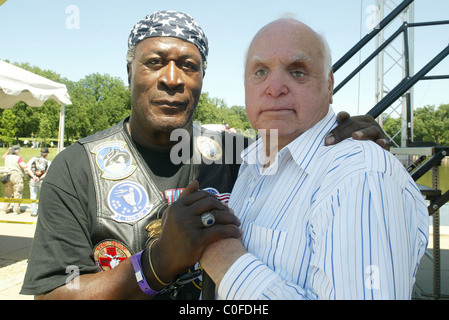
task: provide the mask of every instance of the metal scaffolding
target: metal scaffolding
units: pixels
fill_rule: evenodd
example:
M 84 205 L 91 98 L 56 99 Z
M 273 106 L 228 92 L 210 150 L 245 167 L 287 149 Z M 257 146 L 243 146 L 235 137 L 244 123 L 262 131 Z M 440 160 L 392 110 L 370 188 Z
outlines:
M 407 157 L 409 163 L 404 163 L 415 181 L 428 171 L 432 171 L 432 187 L 419 186 L 422 193 L 430 203 L 428 210 L 433 219 L 433 245 L 434 249 L 433 255 L 427 254 L 432 259 L 434 266 L 434 289 L 432 294 L 426 294 L 437 299 L 441 298 L 440 283 L 439 211 L 440 207 L 449 201 L 449 190 L 442 195 L 439 185 L 439 167 L 443 158 L 449 154 L 449 147 L 439 147 L 434 145 L 426 148 L 420 147 L 418 143 L 413 141 L 413 87 L 419 80 L 434 80 L 449 79 L 449 75 L 426 76 L 431 70 L 449 55 L 449 45 L 447 46 L 421 69 L 415 73 L 414 66 L 414 51 L 415 45 L 414 28 L 441 25 L 449 25 L 449 20 L 415 23 L 414 18 L 414 0 L 405 0 L 398 4 L 399 0 L 377 0 L 379 22 L 371 32 L 364 37 L 339 60 L 332 66 L 335 73 L 374 38 L 376 42 L 376 50 L 364 60 L 360 62 L 359 66 L 334 88 L 334 95 L 347 83 L 375 58 L 376 64 L 376 91 L 375 96 L 377 104 L 367 113 L 375 118 L 382 124 L 383 116 L 395 115 L 400 117 L 402 121 L 401 130 L 390 138 L 390 142 L 394 143 L 393 139 L 401 133 L 401 145 L 391 150 L 394 154 Z M 410 165 L 412 156 L 421 157 L 415 162 Z M 387 29 L 392 30 L 387 36 Z
M 414 29 L 404 28 L 403 42 L 395 37 L 390 41 L 386 42 L 386 31 L 384 28 L 376 37 L 376 49 L 386 43 L 387 44 L 381 52 L 376 57 L 375 79 L 376 83 L 375 102 L 378 103 L 403 79 L 414 75 Z M 414 96 L 412 87 L 406 94 L 398 98 L 378 119 L 381 126 L 383 125 L 383 116 L 389 116 L 394 115 L 401 118 L 401 130 L 397 134 L 401 133 L 401 147 L 408 147 L 413 140 L 413 112 L 410 112 Z M 389 27 L 396 25 L 403 26 L 406 24 L 414 23 L 414 2 L 411 2 L 407 8 L 394 18 Z M 379 19 L 382 20 L 398 6 L 397 0 L 377 0 L 377 5 L 379 12 Z M 395 79 L 396 83 L 387 81 L 387 79 Z M 397 74 L 401 76 L 398 82 Z M 394 143 L 394 139 L 390 140 Z

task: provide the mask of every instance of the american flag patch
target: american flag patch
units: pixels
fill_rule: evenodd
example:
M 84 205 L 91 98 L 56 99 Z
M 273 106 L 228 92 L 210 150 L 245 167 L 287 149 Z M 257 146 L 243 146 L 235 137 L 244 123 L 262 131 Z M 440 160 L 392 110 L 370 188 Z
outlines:
M 208 192 L 216 196 L 218 200 L 219 200 L 222 202 L 227 204 L 231 195 L 230 193 L 220 193 L 214 188 L 209 187 L 204 189 L 203 190 Z

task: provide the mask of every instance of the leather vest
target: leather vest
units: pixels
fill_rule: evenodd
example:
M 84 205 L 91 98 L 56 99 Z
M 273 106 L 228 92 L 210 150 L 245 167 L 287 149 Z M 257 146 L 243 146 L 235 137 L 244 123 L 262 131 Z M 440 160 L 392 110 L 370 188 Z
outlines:
M 168 204 L 167 200 L 151 178 L 148 167 L 131 140 L 130 136 L 125 132 L 124 125 L 125 119 L 115 126 L 79 141 L 84 147 L 88 155 L 95 187 L 97 209 L 96 218 L 96 223 L 92 236 L 93 243 L 97 244 L 94 250 L 94 255 L 97 265 L 104 270 L 111 269 L 123 260 L 145 248 L 149 233 L 144 229 L 151 221 L 161 217 Z M 201 188 L 216 194 L 222 201 L 227 202 L 236 178 L 236 169 L 232 170 L 230 165 L 223 164 L 225 158 L 233 157 L 235 162 L 235 147 L 229 148 L 228 153 L 232 153 L 225 157 L 224 146 L 224 135 L 216 132 L 214 137 L 209 133 L 203 137 L 199 126 L 193 125 L 193 137 L 196 141 L 193 145 L 193 156 L 188 160 L 191 164 L 189 182 L 197 178 Z M 190 141 L 182 146 L 191 145 Z

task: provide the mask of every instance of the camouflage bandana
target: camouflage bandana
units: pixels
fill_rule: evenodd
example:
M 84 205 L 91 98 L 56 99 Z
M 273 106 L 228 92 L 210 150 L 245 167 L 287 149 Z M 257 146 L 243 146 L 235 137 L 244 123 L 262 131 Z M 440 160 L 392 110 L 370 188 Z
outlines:
M 133 28 L 129 37 L 128 42 L 129 47 L 134 46 L 139 42 L 147 38 L 154 37 L 175 37 L 189 42 L 195 45 L 199 50 L 206 64 L 209 49 L 208 48 L 208 41 L 206 35 L 194 19 L 189 14 L 173 11 L 159 11 L 147 16 L 136 24 Z

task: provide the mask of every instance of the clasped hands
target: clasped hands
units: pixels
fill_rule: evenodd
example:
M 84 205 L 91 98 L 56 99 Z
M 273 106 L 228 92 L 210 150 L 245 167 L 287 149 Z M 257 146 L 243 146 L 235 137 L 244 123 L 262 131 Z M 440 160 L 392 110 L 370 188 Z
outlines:
M 240 239 L 242 233 L 239 220 L 228 206 L 222 203 L 213 195 L 208 192 L 199 190 L 199 185 L 197 181 L 193 181 L 185 189 L 178 200 L 170 205 L 163 214 L 162 221 L 162 234 L 152 249 L 153 263 L 158 274 L 164 281 L 169 282 L 178 275 L 185 272 L 198 261 L 211 277 L 214 282 L 218 285 L 230 266 L 241 256 L 246 253 Z M 371 116 L 364 116 L 350 117 L 348 113 L 342 112 L 336 115 L 340 125 L 330 132 L 325 141 L 326 145 L 335 144 L 349 137 L 360 140 L 372 140 L 384 149 L 389 150 L 389 144 L 384 132 Z M 211 213 L 215 221 L 209 227 L 201 220 L 204 213 Z
M 228 206 L 222 203 L 213 195 L 206 191 L 199 190 L 199 185 L 197 181 L 192 181 L 183 192 L 178 200 L 171 204 L 165 211 L 162 217 L 162 231 L 159 238 L 152 248 L 152 261 L 156 272 L 163 281 L 169 283 L 177 276 L 185 272 L 199 261 L 203 255 L 206 248 L 211 244 L 224 239 L 239 239 L 241 236 L 240 221 L 231 211 Z M 207 213 L 212 214 L 215 221 L 212 225 L 206 227 L 202 220 L 202 214 Z

